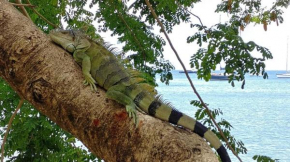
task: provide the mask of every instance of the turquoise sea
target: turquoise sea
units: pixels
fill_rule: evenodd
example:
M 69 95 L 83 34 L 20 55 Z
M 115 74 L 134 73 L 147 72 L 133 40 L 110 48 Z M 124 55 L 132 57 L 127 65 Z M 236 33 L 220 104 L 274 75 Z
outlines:
M 265 155 L 275 159 L 280 159 L 279 162 L 290 162 L 290 82 L 290 78 L 288 79 L 276 78 L 276 73 L 283 73 L 286 71 L 267 71 L 269 78 L 265 79 L 255 76 L 246 76 L 246 81 L 245 88 L 241 89 L 241 82 L 235 82 L 235 87 L 233 87 L 226 81 L 211 81 L 207 82 L 197 79 L 196 74 L 191 73 L 190 75 L 197 90 L 205 102 L 208 103 L 210 108 L 220 108 L 223 112 L 222 118 L 224 118 L 232 124 L 234 128 L 232 133 L 236 139 L 243 141 L 249 152 L 245 155 L 241 155 L 242 160 L 246 162 L 251 162 L 254 155 Z M 170 102 L 179 110 L 193 117 L 197 108 L 190 105 L 190 101 L 198 99 L 193 92 L 184 73 L 180 73 L 176 70 L 172 72 L 174 79 L 171 81 L 169 86 L 159 82 L 158 93 L 162 94 L 163 98 Z M 231 157 L 233 162 L 239 162 L 232 154 Z

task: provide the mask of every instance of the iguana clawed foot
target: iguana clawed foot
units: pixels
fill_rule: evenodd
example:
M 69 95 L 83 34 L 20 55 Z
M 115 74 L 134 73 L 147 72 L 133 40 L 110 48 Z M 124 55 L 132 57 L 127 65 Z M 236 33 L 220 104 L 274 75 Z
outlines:
M 130 118 L 133 118 L 133 120 L 136 126 L 137 127 L 139 123 L 138 117 L 136 111 L 135 105 L 126 105 L 126 110 Z
M 92 77 L 90 74 L 88 75 L 84 75 L 85 79 L 83 82 L 84 85 L 90 85 L 92 91 L 97 91 L 97 88 L 95 84 L 96 84 L 96 82 Z
M 133 118 L 133 122 L 134 122 L 137 128 L 138 125 L 138 119 L 136 111 L 137 111 L 136 108 L 137 108 L 135 104 L 131 98 L 125 94 L 121 92 L 120 92 L 124 86 L 125 85 L 118 84 L 120 85 L 113 86 L 109 89 L 108 90 L 106 94 L 108 98 L 112 99 L 124 105 L 126 105 L 126 110 L 130 118 Z

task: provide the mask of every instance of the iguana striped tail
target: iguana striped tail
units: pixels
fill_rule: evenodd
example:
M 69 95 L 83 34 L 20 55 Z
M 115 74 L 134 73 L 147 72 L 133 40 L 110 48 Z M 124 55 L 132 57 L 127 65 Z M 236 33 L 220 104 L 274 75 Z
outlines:
M 214 133 L 199 122 L 175 109 L 170 105 L 165 103 L 161 100 L 159 96 L 155 97 L 143 90 L 139 92 L 136 96 L 132 96 L 135 104 L 144 111 L 150 115 L 163 120 L 168 121 L 173 124 L 179 125 L 189 129 L 193 131 L 193 132 L 206 139 L 216 150 L 220 157 L 222 161 L 223 162 L 229 162 L 231 161 L 227 152 L 225 148 L 222 144 L 218 138 Z M 133 94 L 135 93 L 130 93 Z

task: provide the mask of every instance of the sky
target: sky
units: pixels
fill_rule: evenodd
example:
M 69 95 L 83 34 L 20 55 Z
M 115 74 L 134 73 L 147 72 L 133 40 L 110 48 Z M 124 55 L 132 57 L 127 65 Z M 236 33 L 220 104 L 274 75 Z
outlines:
M 274 23 L 268 26 L 268 30 L 264 32 L 263 25 L 259 24 L 253 25 L 255 24 L 248 25 L 241 34 L 241 36 L 245 42 L 252 41 L 261 46 L 267 47 L 272 53 L 273 59 L 266 61 L 266 70 L 286 70 L 287 41 L 287 37 L 290 37 L 290 8 L 284 10 L 284 15 L 283 13 L 284 22 L 278 26 Z M 191 56 L 197 51 L 198 47 L 199 46 L 194 43 L 189 44 L 185 41 L 187 37 L 194 34 L 195 30 L 189 27 L 189 24 L 181 24 L 174 27 L 173 32 L 169 34 L 169 36 L 174 46 L 179 54 L 187 69 L 191 69 L 189 65 L 189 61 Z M 201 21 L 205 26 L 209 27 L 220 22 L 224 22 L 229 20 L 230 16 L 226 14 L 216 13 L 214 12 L 217 5 L 220 1 L 207 0 L 203 0 L 202 2 L 196 4 L 194 8 L 190 11 L 200 17 Z M 183 69 L 177 60 L 175 55 L 169 46 L 167 41 L 167 45 L 165 47 L 164 55 L 165 59 L 169 60 L 174 65 L 176 70 Z M 105 40 L 113 44 L 117 44 L 117 39 L 110 36 L 110 33 L 101 33 Z M 270 6 L 274 0 L 268 0 L 266 1 L 262 1 L 265 7 Z M 198 18 L 192 17 L 192 22 L 198 23 Z M 155 30 L 157 34 L 161 28 L 156 26 Z M 255 52 L 253 56 L 260 57 Z M 290 44 L 289 46 L 289 54 L 290 52 Z M 161 34 L 164 39 L 166 38 Z M 288 58 L 290 59 L 290 55 Z

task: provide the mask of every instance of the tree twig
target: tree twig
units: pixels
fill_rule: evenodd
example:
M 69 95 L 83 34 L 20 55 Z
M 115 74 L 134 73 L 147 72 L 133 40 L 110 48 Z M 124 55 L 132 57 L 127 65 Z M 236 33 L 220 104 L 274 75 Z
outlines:
M 3 162 L 4 158 L 4 152 L 5 142 L 6 142 L 9 131 L 12 125 L 12 122 L 16 115 L 19 110 L 23 104 L 24 103 L 24 99 L 22 98 L 21 98 L 16 109 L 10 118 L 7 128 L 6 133 L 5 131 L 5 135 L 1 146 L 1 162 Z
M 33 11 L 34 12 L 40 17 L 47 23 L 55 28 L 58 28 L 58 26 L 52 23 L 48 20 L 35 9 L 32 7 L 31 8 Z M 32 5 L 29 0 L 26 0 L 28 4 Z
M 198 19 L 200 23 L 203 28 L 205 27 L 202 22 L 199 16 L 198 16 L 194 14 L 186 8 L 182 7 L 179 3 L 178 5 L 180 5 L 178 6 L 185 10 L 190 14 Z M 205 29 L 205 31 L 206 31 L 206 30 Z
M 21 6 L 32 7 L 36 7 L 36 6 L 29 4 L 23 4 L 13 3 L 9 3 L 15 6 L 19 6 L 17 7 Z
M 146 57 L 145 51 L 142 47 L 141 44 L 137 38 L 135 34 L 128 24 L 127 23 L 121 14 L 118 12 L 118 15 L 125 25 L 126 27 L 130 32 L 136 42 L 141 50 L 142 50 L 144 62 L 147 62 L 145 61 Z
M 18 6 L 20 9 L 20 10 L 23 14 L 24 15 L 31 20 L 31 19 L 24 6 L 28 6 L 29 5 L 31 7 L 33 5 L 29 4 L 23 4 L 22 5 L 21 0 L 16 0 L 15 2 L 17 3 L 10 3 L 14 5 L 14 6 Z
M 175 54 L 183 69 L 190 84 L 194 92 L 197 96 L 203 106 L 206 110 L 206 111 L 213 122 L 219 131 L 221 135 L 225 141 L 227 145 L 236 157 L 241 161 L 242 161 L 234 150 L 229 143 L 223 132 L 214 119 L 209 109 L 197 91 L 192 81 L 189 76 L 183 63 L 179 56 L 179 55 L 173 45 L 162 23 L 159 19 L 157 15 L 151 5 L 149 1 L 147 0 L 145 0 L 146 4 L 151 12 L 151 13 L 158 23 L 159 27 L 160 25 L 161 30 L 164 34 L 167 40 L 168 41 L 171 48 Z
M 127 22 L 119 11 L 115 6 L 113 2 L 112 4 L 113 4 L 115 9 L 117 12 L 118 16 L 125 25 L 126 27 L 129 31 L 133 38 L 137 44 L 139 48 L 142 52 L 143 57 L 144 61 L 144 64 L 146 64 L 146 55 L 145 51 L 140 42 L 137 38 L 135 33 L 134 32 L 130 27 Z

